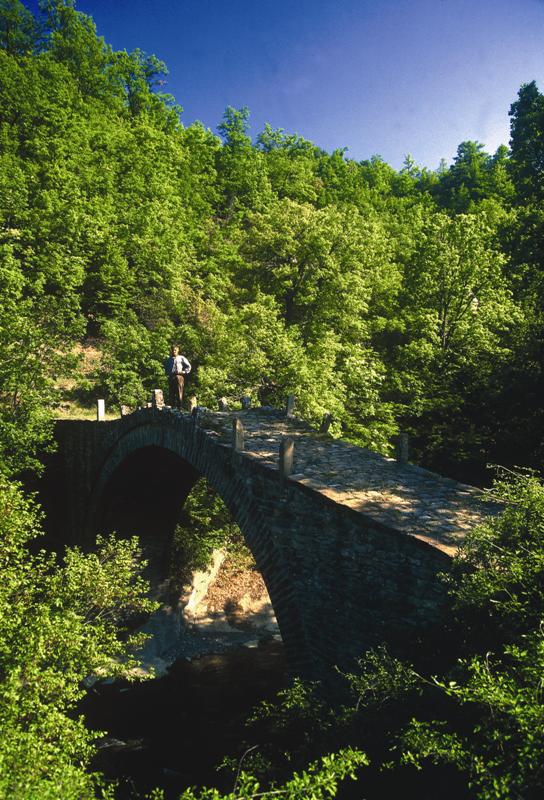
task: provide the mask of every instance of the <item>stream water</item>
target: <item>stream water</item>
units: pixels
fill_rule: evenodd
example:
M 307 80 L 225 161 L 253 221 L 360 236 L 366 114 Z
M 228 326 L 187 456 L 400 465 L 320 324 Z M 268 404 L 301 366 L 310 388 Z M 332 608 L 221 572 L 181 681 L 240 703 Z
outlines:
M 270 640 L 251 648 L 241 647 L 219 654 L 207 654 L 193 660 L 178 659 L 162 678 L 130 684 L 124 681 L 94 684 L 80 707 L 91 729 L 106 731 L 94 766 L 108 777 L 119 780 L 118 799 L 143 797 L 154 787 L 163 788 L 167 800 L 175 800 L 186 787 L 194 785 L 214 786 L 225 791 L 232 788 L 232 774 L 216 768 L 225 755 L 240 757 L 243 752 L 243 742 L 248 734 L 245 721 L 253 706 L 263 699 L 271 699 L 287 681 L 282 642 Z

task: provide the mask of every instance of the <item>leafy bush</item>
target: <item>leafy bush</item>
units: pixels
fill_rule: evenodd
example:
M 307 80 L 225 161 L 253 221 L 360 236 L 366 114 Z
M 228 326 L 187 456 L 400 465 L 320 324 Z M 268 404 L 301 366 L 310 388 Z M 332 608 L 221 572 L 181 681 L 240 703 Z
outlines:
M 189 579 L 193 571 L 207 569 L 214 549 L 225 548 L 240 559 L 247 561 L 248 550 L 239 527 L 233 521 L 230 513 L 221 498 L 203 478 L 196 483 L 184 504 L 180 521 L 175 530 L 170 563 L 171 576 L 175 581 L 183 583 Z
M 523 644 L 506 646 L 499 656 L 479 656 L 459 663 L 462 671 L 457 680 L 436 681 L 436 685 L 457 703 L 458 712 L 451 720 L 426 723 L 413 720 L 402 737 L 404 751 L 401 762 L 421 768 L 428 762 L 453 765 L 466 774 L 468 785 L 478 800 L 503 800 L 540 798 L 544 789 L 544 768 L 542 757 L 544 750 L 544 707 L 543 700 L 544 680 L 544 634 L 540 631 L 523 636 Z M 467 734 L 464 730 L 467 720 L 474 720 Z
M 274 800 L 279 797 L 288 800 L 322 800 L 336 796 L 340 783 L 346 779 L 357 780 L 357 771 L 368 764 L 365 754 L 352 748 L 345 748 L 335 753 L 323 756 L 320 760 L 312 763 L 303 771 L 294 773 L 292 777 L 281 785 L 274 785 L 268 789 L 262 789 L 258 780 L 250 774 L 241 771 L 238 775 L 232 792 L 224 794 L 215 789 L 187 790 L 181 795 L 179 800 L 252 800 L 257 797 L 263 800 Z M 159 791 L 150 795 L 149 800 L 162 800 L 163 794 Z
M 514 472 L 501 468 L 493 488 L 487 495 L 503 504 L 503 511 L 468 533 L 448 579 L 457 612 L 465 624 L 473 620 L 480 634 L 491 629 L 499 642 L 515 640 L 518 636 L 536 630 L 544 616 L 544 487 L 536 475 L 527 470 Z
M 524 473 L 503 473 L 491 493 L 505 504 L 504 513 L 472 531 L 457 560 L 449 582 L 461 624 L 464 620 L 470 630 L 469 642 L 480 651 L 458 662 L 455 672 L 434 683 L 455 703 L 448 719 L 428 723 L 413 720 L 403 737 L 403 760 L 420 768 L 429 762 L 454 765 L 466 774 L 469 786 L 479 800 L 500 800 L 541 797 L 544 790 L 544 703 L 544 487 L 535 475 Z M 481 651 L 491 640 L 495 652 Z
M 87 730 L 82 719 L 74 716 L 74 708 L 85 692 L 82 681 L 89 676 L 124 676 L 131 679 L 137 662 L 133 653 L 142 642 L 142 636 L 130 635 L 127 627 L 131 617 L 154 609 L 154 604 L 146 598 L 147 586 L 139 575 L 144 565 L 136 540 L 100 539 L 95 553 L 85 554 L 76 548 L 67 550 L 63 564 L 59 566 L 53 556 L 28 550 L 40 532 L 40 515 L 32 500 L 25 497 L 19 486 L 0 478 L 0 568 L 2 575 L 0 589 L 0 797 L 12 800 L 46 799 L 83 800 L 88 798 L 113 796 L 97 775 L 87 771 L 98 733 Z

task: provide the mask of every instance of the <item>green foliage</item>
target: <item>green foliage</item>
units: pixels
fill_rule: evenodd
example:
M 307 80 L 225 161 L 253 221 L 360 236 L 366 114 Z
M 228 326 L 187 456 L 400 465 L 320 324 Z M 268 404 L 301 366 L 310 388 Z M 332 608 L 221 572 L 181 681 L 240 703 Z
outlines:
M 482 143 L 467 141 L 459 145 L 454 162 L 450 168 L 442 177 L 440 183 L 433 188 L 438 195 L 442 204 L 448 208 L 461 213 L 474 210 L 482 200 L 494 197 L 505 200 L 512 199 L 514 190 L 506 168 L 508 151 L 505 146 L 499 147 L 495 155 L 491 156 L 485 152 Z
M 544 586 L 542 580 L 544 573 L 544 487 L 538 477 L 528 472 L 512 472 L 502 469 L 489 494 L 491 499 L 496 498 L 505 507 L 500 515 L 488 519 L 485 523 L 468 533 L 448 581 L 454 596 L 458 611 L 462 614 L 466 608 L 485 618 L 477 622 L 497 632 L 503 642 L 536 630 L 544 616 Z
M 447 450 L 458 463 L 473 457 L 484 447 L 482 438 L 485 434 L 488 453 L 493 447 L 492 437 L 498 435 L 498 415 L 491 421 L 484 395 L 497 377 L 507 370 L 515 347 L 513 334 L 516 326 L 522 323 L 523 315 L 518 305 L 514 302 L 502 269 L 504 258 L 497 248 L 495 237 L 495 222 L 486 209 L 474 214 L 459 215 L 453 218 L 443 214 L 434 214 L 423 227 L 412 260 L 405 273 L 405 300 L 402 314 L 404 339 L 394 354 L 397 366 L 394 382 L 395 397 L 406 409 L 407 428 L 418 432 L 429 460 Z M 450 426 L 451 419 L 456 419 L 456 428 Z
M 449 581 L 461 623 L 473 633 L 469 643 L 480 651 L 461 660 L 452 674 L 434 682 L 455 703 L 448 719 L 430 723 L 413 720 L 403 736 L 403 761 L 421 768 L 428 762 L 452 764 L 465 773 L 474 796 L 482 800 L 517 797 L 534 798 L 541 796 L 544 786 L 542 759 L 544 736 L 543 676 L 544 672 L 544 598 L 542 582 L 544 571 L 544 486 L 534 475 L 502 473 L 492 493 L 505 505 L 504 513 L 470 532 Z M 495 653 L 481 651 L 490 640 L 491 628 Z
M 510 110 L 511 122 L 511 149 L 512 153 L 511 168 L 514 181 L 519 194 L 525 199 L 542 200 L 542 183 L 544 175 L 544 147 L 542 139 L 542 133 L 544 129 L 544 96 L 539 92 L 535 80 L 527 84 L 523 84 L 518 93 L 518 98 L 512 105 Z
M 247 720 L 248 738 L 240 752 L 244 752 L 240 762 L 235 758 L 224 759 L 220 769 L 227 769 L 235 776 L 242 766 L 265 785 L 282 785 L 294 769 L 300 769 L 323 754 L 348 748 L 382 757 L 394 731 L 399 731 L 410 717 L 402 705 L 410 697 L 416 699 L 416 704 L 409 704 L 411 712 L 418 707 L 420 692 L 418 688 L 419 678 L 412 668 L 390 656 L 384 648 L 369 651 L 359 659 L 352 673 L 341 673 L 334 693 L 319 682 L 294 678 L 287 687 L 279 691 L 273 701 L 260 701 Z
M 147 586 L 139 576 L 144 564 L 135 540 L 117 541 L 113 538 L 99 540 L 95 553 L 85 554 L 77 549 L 67 550 L 63 564 L 59 566 L 54 557 L 29 549 L 40 532 L 40 516 L 32 501 L 23 495 L 19 486 L 2 479 L 0 485 L 0 565 L 2 573 L 0 592 L 0 724 L 2 735 L 0 742 L 0 797 L 24 800 L 31 798 L 89 798 L 110 796 L 109 791 L 102 791 L 100 777 L 87 771 L 97 734 L 87 730 L 82 720 L 74 715 L 75 706 L 85 692 L 82 681 L 90 676 L 124 676 L 130 679 L 137 662 L 133 652 L 142 644 L 142 637 L 128 633 L 131 618 L 156 607 L 146 596 Z
M 427 760 L 438 764 L 449 763 L 466 773 L 469 786 L 479 800 L 506 800 L 515 797 L 530 799 L 540 797 L 544 788 L 542 769 L 542 752 L 544 745 L 544 706 L 542 701 L 544 661 L 544 638 L 541 630 L 522 638 L 522 644 L 505 647 L 501 658 L 477 657 L 459 663 L 464 670 L 462 683 L 436 681 L 436 685 L 458 704 L 470 720 L 476 715 L 478 720 L 468 735 L 449 730 L 446 723 L 424 723 L 413 721 L 403 736 L 403 762 L 421 768 Z
M 251 775 L 242 771 L 238 776 L 234 791 L 224 794 L 215 789 L 187 790 L 180 796 L 180 800 L 251 800 L 258 797 L 267 800 L 279 797 L 289 800 L 323 800 L 337 795 L 339 784 L 347 779 L 357 780 L 357 771 L 368 764 L 368 760 L 364 754 L 352 748 L 345 748 L 329 755 L 322 756 L 320 760 L 309 765 L 306 770 L 296 773 L 283 784 L 263 790 L 258 780 Z M 159 791 L 149 796 L 149 800 L 160 800 L 163 796 Z
M 330 709 L 324 699 L 320 695 L 320 683 L 316 681 L 306 681 L 299 678 L 294 678 L 288 687 L 279 691 L 275 702 L 262 701 L 255 709 L 248 719 L 248 723 L 252 724 L 265 719 L 271 722 L 276 730 L 281 730 L 293 725 L 294 720 L 297 724 L 304 723 L 305 733 L 309 733 L 317 724 L 322 732 L 331 727 Z
M 352 673 L 342 673 L 356 702 L 352 705 L 356 711 L 369 707 L 379 707 L 386 703 L 397 700 L 405 694 L 413 690 L 418 685 L 418 677 L 412 668 L 389 654 L 384 645 L 366 652 L 364 656 L 357 660 L 357 671 Z
M 26 295 L 24 270 L 14 254 L 13 245 L 0 245 L 0 290 L 2 297 L 0 308 L 0 462 L 0 470 L 11 474 L 29 468 L 39 469 L 36 453 L 47 444 L 51 434 L 50 415 L 49 410 L 55 399 L 54 379 L 70 366 L 71 359 L 65 348 L 70 339 L 73 319 L 69 309 L 63 314 L 62 304 L 49 296 L 36 305 L 36 299 Z M 19 232 L 13 232 L 15 239 Z
M 193 488 L 184 505 L 180 520 L 175 530 L 171 558 L 171 574 L 183 582 L 189 579 L 193 571 L 206 569 L 209 565 L 214 549 L 224 548 L 232 554 L 240 556 L 247 551 L 241 531 L 233 521 L 229 512 L 221 498 L 210 486 L 205 479 L 200 479 Z
M 37 27 L 32 13 L 18 0 L 2 0 L 0 4 L 0 46 L 11 55 L 27 55 L 34 47 L 37 40 Z
M 317 424 L 325 411 L 334 416 L 333 433 L 389 454 L 400 427 L 414 434 L 415 454 L 436 465 L 447 451 L 451 462 L 501 460 L 511 464 L 516 444 L 532 447 L 533 464 L 539 457 L 538 448 L 523 439 L 524 419 L 541 430 L 542 420 L 536 401 L 541 385 L 542 228 L 534 202 L 540 183 L 538 157 L 541 94 L 533 83 L 523 87 L 512 109 L 512 159 L 504 146 L 489 156 L 478 142 L 462 142 L 453 164 L 430 174 L 408 159 L 398 174 L 378 157 L 356 164 L 340 149 L 328 154 L 303 138 L 266 126 L 253 145 L 248 132 L 249 109 L 227 107 L 217 137 L 198 124 L 183 128 L 173 99 L 162 92 L 166 65 L 142 51 L 114 52 L 97 34 L 92 19 L 67 2 L 47 0 L 36 19 L 16 0 L 0 5 L 1 76 L 0 175 L 1 243 L 9 274 L 19 276 L 8 290 L 9 315 L 0 321 L 10 373 L 0 403 L 4 449 L 15 451 L 12 465 L 37 466 L 33 453 L 47 437 L 46 419 L 56 404 L 52 383 L 74 368 L 64 359 L 85 331 L 97 338 L 104 355 L 95 388 L 111 402 L 138 405 L 152 387 L 165 385 L 161 366 L 171 340 L 179 341 L 194 365 L 190 387 L 201 403 L 214 406 L 218 395 L 282 404 L 286 393 L 296 393 L 299 413 Z M 41 345 L 36 380 L 45 393 L 34 393 L 25 383 L 22 356 L 12 362 L 9 353 L 16 348 L 32 359 L 37 339 Z M 507 396 L 517 391 L 517 430 L 504 445 Z M 12 384 L 23 387 L 14 403 Z
M 142 404 L 148 399 L 151 389 L 162 386 L 166 393 L 167 387 L 164 375 L 163 362 L 169 346 L 169 337 L 165 330 L 151 330 L 139 325 L 135 313 L 127 312 L 124 320 L 113 320 L 105 322 L 103 328 L 107 338 L 102 351 L 102 359 L 95 375 L 96 391 L 100 391 L 113 401 L 134 406 Z

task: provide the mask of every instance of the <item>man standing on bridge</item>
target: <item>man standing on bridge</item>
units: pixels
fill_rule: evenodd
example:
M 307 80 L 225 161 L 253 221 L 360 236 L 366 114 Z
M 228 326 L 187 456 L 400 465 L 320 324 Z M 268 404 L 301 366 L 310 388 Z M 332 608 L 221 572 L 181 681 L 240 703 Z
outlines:
M 185 377 L 191 370 L 191 365 L 187 358 L 179 353 L 179 349 L 176 345 L 172 345 L 170 357 L 164 363 L 165 372 L 168 378 L 169 386 L 169 403 L 173 408 L 181 409 L 182 403 Z

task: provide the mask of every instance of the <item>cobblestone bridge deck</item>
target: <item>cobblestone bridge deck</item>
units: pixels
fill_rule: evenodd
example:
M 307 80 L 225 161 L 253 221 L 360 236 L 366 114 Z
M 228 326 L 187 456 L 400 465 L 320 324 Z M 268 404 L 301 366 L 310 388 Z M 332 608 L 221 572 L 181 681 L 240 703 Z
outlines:
M 499 510 L 498 505 L 484 501 L 482 491 L 411 464 L 403 464 L 364 448 L 318 433 L 301 420 L 286 417 L 282 412 L 256 410 L 225 412 L 203 411 L 199 417 L 199 425 L 230 447 L 233 418 L 241 419 L 245 434 L 244 455 L 274 469 L 278 469 L 280 440 L 287 435 L 295 441 L 294 469 L 289 480 L 308 487 L 338 503 L 364 513 L 382 524 L 423 540 L 451 555 L 455 553 L 468 530 Z

